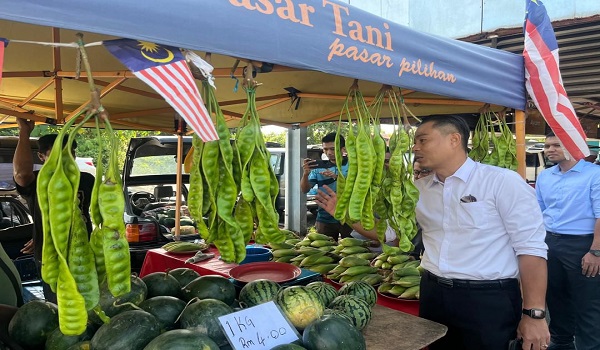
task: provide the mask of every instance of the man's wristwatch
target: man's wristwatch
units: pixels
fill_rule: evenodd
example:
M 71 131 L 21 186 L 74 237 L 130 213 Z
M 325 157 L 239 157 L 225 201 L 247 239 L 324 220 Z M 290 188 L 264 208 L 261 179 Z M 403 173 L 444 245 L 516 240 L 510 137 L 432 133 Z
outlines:
M 600 250 L 598 250 L 590 249 L 589 252 L 590 253 L 595 256 L 598 257 L 600 257 Z
M 522 312 L 523 314 L 528 316 L 534 319 L 544 319 L 546 315 L 546 311 L 542 309 L 539 309 L 533 308 L 531 309 L 523 309 Z

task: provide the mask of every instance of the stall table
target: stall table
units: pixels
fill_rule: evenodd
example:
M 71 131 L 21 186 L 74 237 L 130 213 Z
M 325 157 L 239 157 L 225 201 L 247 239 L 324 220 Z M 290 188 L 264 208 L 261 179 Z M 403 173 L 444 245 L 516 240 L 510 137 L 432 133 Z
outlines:
M 378 297 L 378 303 L 373 309 L 373 316 L 370 323 L 363 332 L 369 350 L 389 349 L 400 350 L 417 350 L 422 349 L 436 340 L 444 336 L 447 330 L 446 326 L 424 319 L 415 316 L 415 309 L 418 314 L 418 302 L 408 311 L 405 302 Z M 196 253 L 174 255 L 166 252 L 161 248 L 153 249 L 148 251 L 140 273 L 140 278 L 152 272 L 161 272 L 171 269 L 183 267 L 191 268 L 202 275 L 220 275 L 229 278 L 229 270 L 238 265 L 223 262 L 219 258 L 219 252 L 212 246 L 208 252 L 216 254 L 214 258 L 199 262 L 190 264 L 184 262 Z
M 368 326 L 363 330 L 363 334 L 366 340 L 368 350 L 417 350 L 426 348 L 427 346 L 445 335 L 447 331 L 447 327 L 441 324 L 405 313 L 396 311 L 387 307 L 376 304 L 373 309 L 373 313 L 372 318 Z

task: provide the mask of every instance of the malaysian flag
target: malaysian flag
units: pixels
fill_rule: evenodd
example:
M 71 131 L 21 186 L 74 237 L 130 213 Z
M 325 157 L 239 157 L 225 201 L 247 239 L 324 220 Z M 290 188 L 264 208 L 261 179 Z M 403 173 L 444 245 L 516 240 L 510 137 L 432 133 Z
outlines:
M 219 139 L 218 138 L 214 125 L 200 95 L 198 88 L 182 54 L 178 48 L 142 41 L 127 39 L 104 41 L 105 47 L 140 79 L 157 91 L 184 119 L 187 123 L 200 137 L 205 142 Z
M 3 38 L 0 38 L 0 84 L 2 79 L 2 75 L 3 63 L 5 46 L 9 45 L 8 44 L 8 40 Z
M 528 92 L 543 117 L 569 153 L 576 159 L 580 159 L 589 155 L 589 149 L 586 142 L 586 136 L 564 88 L 559 68 L 558 46 L 550 19 L 543 4 L 540 0 L 527 0 L 527 10 L 524 28 L 524 52 L 526 87 Z

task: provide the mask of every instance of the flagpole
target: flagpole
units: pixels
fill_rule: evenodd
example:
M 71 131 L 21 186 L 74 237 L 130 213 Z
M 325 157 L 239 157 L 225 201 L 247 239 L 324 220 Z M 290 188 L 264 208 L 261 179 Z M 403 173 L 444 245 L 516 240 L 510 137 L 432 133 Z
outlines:
M 526 151 L 525 128 L 525 112 L 521 110 L 517 110 L 515 113 L 515 126 L 517 162 L 518 162 L 517 172 L 525 179 L 526 177 Z
M 175 225 L 174 240 L 180 240 L 180 229 L 181 207 L 182 202 L 181 199 L 182 177 L 183 151 L 183 121 L 181 116 L 177 114 L 177 147 L 177 155 L 176 186 L 176 200 Z

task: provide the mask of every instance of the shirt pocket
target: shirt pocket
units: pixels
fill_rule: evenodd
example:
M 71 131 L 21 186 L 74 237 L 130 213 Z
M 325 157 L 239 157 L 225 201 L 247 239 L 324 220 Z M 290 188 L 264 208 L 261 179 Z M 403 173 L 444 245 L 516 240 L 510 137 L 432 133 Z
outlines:
M 489 219 L 490 219 L 487 214 L 486 204 L 482 202 L 461 203 L 463 202 L 459 203 L 459 208 L 457 212 L 457 218 L 458 224 L 461 228 L 470 230 L 475 229 L 484 229 L 488 227 Z

